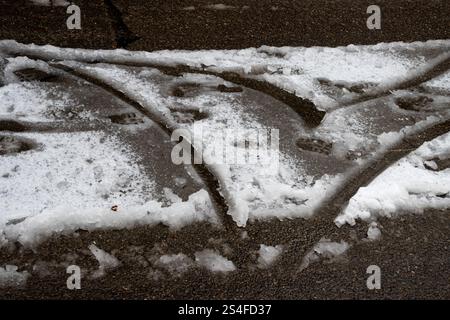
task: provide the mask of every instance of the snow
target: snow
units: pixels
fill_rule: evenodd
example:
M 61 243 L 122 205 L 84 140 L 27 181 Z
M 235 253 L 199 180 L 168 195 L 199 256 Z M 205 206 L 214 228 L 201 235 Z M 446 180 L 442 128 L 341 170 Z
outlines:
M 349 202 L 343 213 L 336 218 L 335 223 L 339 226 L 347 223 L 353 226 L 358 218 L 366 221 L 382 216 L 390 217 L 395 214 L 404 213 L 420 213 L 427 209 L 443 209 L 450 208 L 450 168 L 437 171 L 429 170 L 424 163 L 433 158 L 448 158 L 450 154 L 450 133 L 441 136 L 429 142 L 424 143 L 420 148 L 394 164 L 373 180 L 368 186 L 360 188 L 356 194 Z
M 105 273 L 106 271 L 111 270 L 117 268 L 120 264 L 119 260 L 117 258 L 110 254 L 99 248 L 94 244 L 92 244 L 88 247 L 97 260 L 99 264 L 99 269 L 94 272 L 92 276 L 95 278 L 102 277 Z
M 379 228 L 378 229 L 378 225 L 376 222 L 372 222 L 369 226 L 367 233 L 367 237 L 368 239 L 373 241 L 378 240 L 381 238 L 381 232 Z
M 52 92 L 54 99 L 50 100 L 48 96 L 50 92 L 42 89 L 37 84 L 31 83 L 13 83 L 2 87 L 0 87 L 0 117 L 32 122 L 41 122 L 54 120 L 54 116 L 52 114 L 62 111 L 74 104 L 74 103 L 69 94 L 55 91 Z
M 262 244 L 260 246 L 259 252 L 258 263 L 258 267 L 263 269 L 266 268 L 270 267 L 280 256 L 283 250 L 283 246 L 281 245 L 273 246 L 269 246 Z
M 213 250 L 209 249 L 205 249 L 205 250 L 195 253 L 195 259 L 198 264 L 203 267 L 213 272 L 227 273 L 237 270 L 233 262 L 222 256 L 217 252 Z
M 21 287 L 25 286 L 27 280 L 29 276 L 30 276 L 28 272 L 25 271 L 21 272 L 17 271 L 19 267 L 12 265 L 5 265 L 5 267 L 0 267 L 0 288 L 15 287 Z
M 30 0 L 34 5 L 41 6 L 66 6 L 70 5 L 70 2 L 65 0 Z
M 236 8 L 236 7 L 228 5 L 222 4 L 223 3 L 220 3 L 216 4 L 206 5 L 205 8 L 213 10 L 228 10 Z
M 187 271 L 194 266 L 194 261 L 186 255 L 182 253 L 177 254 L 163 255 L 156 261 L 155 265 L 163 267 L 173 274 L 181 274 Z
M 441 92 L 441 91 L 448 95 L 450 91 L 450 71 L 447 71 L 441 75 L 426 82 L 421 86 L 426 89 L 431 90 L 431 92 Z
M 182 199 L 177 195 L 169 188 L 163 188 L 165 197 L 169 202 L 174 203 L 178 203 L 182 202 Z
M 213 224 L 218 224 L 218 220 L 207 192 L 203 189 L 191 195 L 187 201 L 175 204 L 164 208 L 160 202 L 152 200 L 140 205 L 119 208 L 117 212 L 112 211 L 110 207 L 106 208 L 93 207 L 75 211 L 66 206 L 44 211 L 38 215 L 27 218 L 19 223 L 2 226 L 4 241 L 18 241 L 25 246 L 32 247 L 56 233 L 70 233 L 80 229 L 91 231 L 95 230 L 131 228 L 140 225 L 153 225 L 161 223 L 175 230 L 197 222 L 209 222 Z
M 401 42 L 383 43 L 373 46 L 358 46 L 352 45 L 337 48 L 317 47 L 306 48 L 300 47 L 284 47 L 278 48 L 264 46 L 260 48 L 251 48 L 240 50 L 208 50 L 188 51 L 184 50 L 145 52 L 129 52 L 121 49 L 113 50 L 97 50 L 67 49 L 50 46 L 23 45 L 11 40 L 0 41 L 0 51 L 3 47 L 5 51 L 24 50 L 34 53 L 38 52 L 43 53 L 50 58 L 66 60 L 75 59 L 82 61 L 107 60 L 111 62 L 121 62 L 125 61 L 144 62 L 173 66 L 179 64 L 186 64 L 199 69 L 206 65 L 209 71 L 231 71 L 241 73 L 246 76 L 266 80 L 300 96 L 311 100 L 323 109 L 334 109 L 340 100 L 327 95 L 316 79 L 323 78 L 333 81 L 342 81 L 354 84 L 371 83 L 375 85 L 374 91 L 386 88 L 376 86 L 382 83 L 392 85 L 421 73 L 433 66 L 433 64 L 449 56 L 448 52 L 430 62 L 428 58 L 432 50 L 438 49 L 444 52 L 450 48 L 450 40 L 431 40 L 424 42 L 405 43 Z M 254 70 L 264 70 L 263 74 L 258 73 Z M 351 94 L 345 98 L 352 98 Z
M 299 118 L 291 137 L 320 139 L 333 145 L 330 157 L 334 164 L 317 174 L 310 174 L 307 169 L 314 166 L 317 159 L 297 150 L 279 149 L 263 157 L 265 165 L 225 163 L 213 152 L 206 152 L 204 160 L 208 168 L 219 180 L 220 190 L 228 205 L 229 213 L 239 227 L 260 219 L 310 217 L 349 175 L 361 169 L 370 159 L 409 135 L 448 117 L 448 98 L 426 91 L 434 100 L 432 107 L 413 115 L 395 105 L 395 98 L 419 94 L 411 90 L 397 90 L 387 97 L 351 105 L 354 98 L 384 92 L 411 78 L 417 77 L 449 57 L 450 39 L 411 43 L 394 43 L 365 46 L 293 48 L 262 47 L 239 50 L 222 50 L 134 52 L 123 50 L 91 50 L 58 48 L 51 46 L 24 45 L 8 39 L 0 42 L 0 53 L 20 51 L 58 60 L 101 79 L 139 102 L 168 128 L 188 130 L 194 144 L 199 139 L 201 149 L 211 151 L 223 132 L 267 131 L 275 129 L 264 123 L 232 94 L 224 95 L 210 89 L 220 84 L 233 85 L 213 76 L 186 74 L 176 78 L 165 75 L 155 69 L 118 67 L 106 63 L 143 62 L 166 66 L 187 65 L 194 68 L 217 72 L 234 71 L 245 77 L 267 81 L 312 101 L 320 108 L 328 111 L 326 117 L 316 129 L 307 128 Z M 5 208 L 0 214 L 0 241 L 17 240 L 28 245 L 56 232 L 65 232 L 79 228 L 87 229 L 131 227 L 143 223 L 163 223 L 176 229 L 197 221 L 217 222 L 208 193 L 202 189 L 183 202 L 171 189 L 162 187 L 167 203 L 155 201 L 154 183 L 134 161 L 131 149 L 124 153 L 118 150 L 119 141 L 110 136 L 101 146 L 97 142 L 100 133 L 68 134 L 19 134 L 14 136 L 35 140 L 39 148 L 0 159 L 0 166 L 8 178 L 0 177 L 0 200 L 5 199 Z M 439 178 L 448 180 L 446 170 L 433 172 L 422 168 L 437 166 L 430 157 L 426 157 L 413 165 L 403 162 L 396 164 L 398 176 L 388 170 L 394 185 L 379 184 L 380 192 L 364 187 L 350 203 L 341 219 L 350 223 L 359 218 L 371 220 L 376 215 L 390 215 L 394 212 L 418 205 L 418 209 L 447 207 L 448 196 L 443 193 L 448 184 L 432 182 Z M 45 63 L 25 58 L 8 58 L 5 73 L 6 86 L 0 88 L 0 117 L 34 121 L 54 121 L 49 111 L 73 107 L 74 101 L 71 96 L 50 90 L 48 86 L 36 83 L 19 83 L 13 72 L 23 67 L 35 67 L 44 71 L 50 71 Z M 170 89 L 184 83 L 197 83 L 208 90 L 179 100 L 167 93 Z M 173 106 L 186 111 L 189 107 L 208 114 L 207 118 L 195 121 L 186 116 L 181 124 Z M 421 85 L 426 90 L 448 90 L 448 73 Z M 83 146 L 89 145 L 89 152 L 101 163 L 100 170 L 85 162 Z M 126 181 L 134 192 L 123 194 L 118 191 Z M 399 178 L 405 175 L 416 188 L 407 187 Z M 239 144 L 230 143 L 232 152 L 239 152 Z M 58 177 L 44 168 L 58 168 Z M 199 178 L 188 165 L 186 169 L 193 178 Z M 346 159 L 350 152 L 358 157 L 355 161 Z M 14 173 L 12 164 L 17 161 L 20 170 Z M 80 178 L 76 179 L 75 168 L 81 168 Z M 111 213 L 111 205 L 118 205 L 118 212 Z M 81 62 L 99 61 L 104 63 L 88 65 Z M 202 140 L 195 127 L 201 124 Z M 100 173 L 105 175 L 100 183 L 96 178 Z M 364 93 L 348 90 L 355 86 Z M 66 145 L 74 146 L 74 150 L 67 151 Z M 57 99 L 48 96 L 58 94 Z
M 219 180 L 222 194 L 228 203 L 229 213 L 238 226 L 245 226 L 248 220 L 264 219 L 275 216 L 280 218 L 307 217 L 312 215 L 314 210 L 336 185 L 343 180 L 341 176 L 324 175 L 319 179 L 306 185 L 304 181 L 312 180 L 294 160 L 290 155 L 279 151 L 277 144 L 261 145 L 264 139 L 260 140 L 260 146 L 270 151 L 260 153 L 258 163 L 224 163 L 221 153 L 214 153 L 216 146 L 226 144 L 227 150 L 226 157 L 240 155 L 240 143 L 233 144 L 234 138 L 248 137 L 252 133 L 262 133 L 273 134 L 270 128 L 262 125 L 244 112 L 236 102 L 220 96 L 212 95 L 201 95 L 184 102 L 189 105 L 200 106 L 202 111 L 209 111 L 210 116 L 194 124 L 178 125 L 171 116 L 169 106 L 174 104 L 173 100 L 162 95 L 161 90 L 152 79 L 148 77 L 148 72 L 137 73 L 109 65 L 87 66 L 70 62 L 71 67 L 79 67 L 85 72 L 94 75 L 137 100 L 171 128 L 183 129 L 188 133 L 182 135 L 193 142 L 197 150 L 203 150 L 203 160 Z M 183 82 L 206 81 L 202 75 L 183 75 Z M 211 82 L 210 75 L 206 79 Z
M 37 133 L 18 134 L 14 136 L 34 140 L 40 146 L 36 149 L 9 156 L 0 156 L 0 200 L 2 204 L 0 215 L 0 237 L 10 241 L 18 241 L 25 245 L 34 245 L 56 232 L 67 232 L 79 229 L 93 230 L 101 228 L 118 228 L 129 227 L 139 224 L 153 224 L 162 223 L 173 228 L 180 228 L 193 222 L 206 221 L 218 223 L 208 192 L 201 190 L 192 194 L 186 202 L 177 202 L 167 207 L 152 198 L 154 182 L 148 178 L 136 161 L 136 154 L 115 136 L 107 136 L 98 130 L 89 132 L 43 134 Z M 111 210 L 112 205 L 119 207 L 116 212 Z
M 348 243 L 342 240 L 339 242 L 332 242 L 330 239 L 322 238 L 319 242 L 315 244 L 313 248 L 305 255 L 303 259 L 300 267 L 300 271 L 305 269 L 311 264 L 319 261 L 322 259 L 326 259 L 331 262 L 336 260 L 340 258 L 350 247 Z
M 123 144 L 117 137 L 109 136 L 99 131 L 90 132 L 41 134 L 37 133 L 16 134 L 15 137 L 21 137 L 29 139 L 39 145 L 37 149 L 17 154 L 13 156 L 5 156 L 0 158 L 0 198 L 2 202 L 2 210 L 0 216 L 0 223 L 5 223 L 9 220 L 37 215 L 47 210 L 62 207 L 70 208 L 75 211 L 98 207 L 110 208 L 113 204 L 121 207 L 142 204 L 149 200 L 145 194 L 152 191 L 154 183 L 144 176 L 141 166 L 137 165 L 132 151 Z
M 0 55 L 0 87 L 4 85 L 5 85 L 6 80 L 5 79 L 4 70 L 6 66 L 7 61 L 2 57 Z

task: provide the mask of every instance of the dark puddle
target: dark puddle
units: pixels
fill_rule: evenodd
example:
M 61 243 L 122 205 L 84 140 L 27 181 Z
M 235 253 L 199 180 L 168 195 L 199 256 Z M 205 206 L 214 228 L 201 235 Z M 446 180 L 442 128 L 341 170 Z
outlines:
M 12 120 L 10 120 L 0 119 L 0 131 L 4 131 L 19 132 L 27 131 L 29 128 L 22 124 L 16 121 Z
M 195 96 L 201 89 L 201 85 L 197 83 L 183 83 L 175 86 L 171 88 L 170 93 L 172 96 L 180 98 L 189 97 Z
M 229 87 L 225 85 L 221 84 L 217 86 L 217 90 L 221 92 L 228 93 L 238 93 L 243 91 L 243 89 L 241 87 L 237 86 L 233 86 Z
M 33 149 L 35 146 L 35 144 L 28 140 L 21 138 L 9 136 L 0 136 L 0 156 L 10 154 L 24 152 Z
M 358 94 L 362 94 L 366 92 L 366 90 L 375 86 L 377 85 L 373 83 L 360 83 L 354 84 L 342 82 L 338 82 L 338 81 L 335 82 L 325 78 L 317 78 L 317 80 L 321 86 L 325 86 L 328 90 L 325 91 L 335 91 L 335 93 L 342 92 L 344 89 L 352 93 Z
M 239 93 L 243 92 L 242 87 L 238 86 L 227 86 L 223 84 L 220 84 L 216 86 L 203 86 L 197 83 L 184 83 L 172 88 L 170 92 L 172 96 L 181 98 L 186 97 L 191 97 L 201 92 L 201 90 L 208 91 L 212 91 L 216 90 L 223 93 Z
M 395 101 L 398 107 L 404 110 L 411 111 L 430 111 L 430 109 L 432 109 L 431 103 L 432 105 L 433 100 L 432 98 L 425 96 L 416 96 L 412 97 L 404 97 L 396 98 Z
M 172 111 L 171 115 L 177 123 L 191 123 L 205 119 L 208 117 L 208 113 L 200 111 L 196 109 L 171 109 Z
M 434 171 L 441 171 L 450 168 L 450 157 L 445 159 L 435 158 L 431 159 L 428 161 L 432 161 L 436 164 L 437 168 L 435 167 L 433 167 L 425 163 L 424 166 L 428 169 Z
M 27 69 L 23 69 L 15 71 L 14 74 L 22 81 L 31 81 L 50 82 L 54 81 L 57 79 L 57 75 L 51 74 L 38 69 L 30 68 L 25 68 Z
M 133 112 L 128 112 L 130 113 L 125 113 L 114 115 L 109 116 L 109 120 L 110 119 L 112 123 L 123 125 L 129 125 L 140 124 L 144 123 L 144 120 L 135 113 Z
M 300 138 L 296 140 L 296 145 L 303 150 L 312 152 L 321 153 L 326 155 L 330 155 L 332 150 L 332 144 L 318 139 Z

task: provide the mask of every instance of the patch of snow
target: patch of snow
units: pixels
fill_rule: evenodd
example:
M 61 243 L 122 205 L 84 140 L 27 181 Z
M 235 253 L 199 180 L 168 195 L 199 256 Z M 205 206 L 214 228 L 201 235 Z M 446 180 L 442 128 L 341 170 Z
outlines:
M 27 133 L 14 135 L 36 141 L 38 148 L 11 156 L 0 156 L 0 198 L 2 209 L 0 215 L 0 231 L 2 242 L 17 241 L 30 246 L 37 243 L 56 232 L 70 232 L 79 229 L 92 230 L 104 228 L 122 228 L 142 224 L 153 224 L 162 223 L 173 228 L 180 228 L 188 224 L 201 221 L 219 223 L 207 191 L 201 190 L 191 195 L 187 201 L 174 203 L 168 207 L 163 207 L 162 203 L 152 199 L 154 184 L 136 162 L 136 155 L 115 136 L 108 136 L 98 131 L 91 132 L 43 134 L 35 133 Z M 111 210 L 114 205 L 116 210 Z
M 121 207 L 142 204 L 149 200 L 147 193 L 153 192 L 154 183 L 144 176 L 141 166 L 136 164 L 135 155 L 120 139 L 114 136 L 109 136 L 99 131 L 92 132 L 43 134 L 39 133 L 28 133 L 13 135 L 35 141 L 40 147 L 11 156 L 0 157 L 0 197 L 2 204 L 2 210 L 0 214 L 0 225 L 12 219 L 34 216 L 46 211 L 61 207 L 75 211 L 91 208 L 110 208 L 113 204 Z
M 420 148 L 394 164 L 377 177 L 366 187 L 361 187 L 341 214 L 335 219 L 335 223 L 340 226 L 346 223 L 354 225 L 357 219 L 367 220 L 374 219 L 378 216 L 385 216 L 390 217 L 401 212 L 419 213 L 428 208 L 441 209 L 450 208 L 450 170 L 432 171 L 425 167 L 425 162 L 432 158 L 450 156 L 450 132 L 423 144 Z
M 269 246 L 262 244 L 261 244 L 259 249 L 258 266 L 260 268 L 267 268 L 271 266 L 280 256 L 283 250 L 283 246 L 281 245 L 273 246 Z
M 311 264 L 319 261 L 322 259 L 326 259 L 331 262 L 341 257 L 350 247 L 348 243 L 342 240 L 339 242 L 332 242 L 330 239 L 322 238 L 304 257 L 300 266 L 300 271 L 304 270 Z
M 182 202 L 182 199 L 177 195 L 169 188 L 163 188 L 165 197 L 169 202 L 174 203 L 178 203 Z
M 30 0 L 34 5 L 41 6 L 66 6 L 70 5 L 70 2 L 65 0 Z
M 254 132 L 270 132 L 271 128 L 263 126 L 250 116 L 246 115 L 239 104 L 232 100 L 216 95 L 202 95 L 190 99 L 189 105 L 201 106 L 202 110 L 209 111 L 210 116 L 194 124 L 179 125 L 172 119 L 169 107 L 175 102 L 170 98 L 162 97 L 160 88 L 150 79 L 141 77 L 142 73 L 138 74 L 124 69 L 108 65 L 87 66 L 71 62 L 71 66 L 82 68 L 83 72 L 87 72 L 92 74 L 139 101 L 165 123 L 167 127 L 186 129 L 197 150 L 202 150 L 203 160 L 220 181 L 221 191 L 229 206 L 228 212 L 239 226 L 245 226 L 248 220 L 264 219 L 275 216 L 279 218 L 307 217 L 313 214 L 314 210 L 336 185 L 341 181 L 342 177 L 326 175 L 308 184 L 304 182 L 312 180 L 289 155 L 278 150 L 278 145 L 264 145 L 259 142 L 260 148 L 268 150 L 259 154 L 259 160 L 257 164 L 251 163 L 237 164 L 224 162 L 223 157 L 237 156 L 241 153 L 239 141 L 234 144 L 235 133 L 239 132 L 242 137 Z M 203 75 L 184 75 L 183 80 L 189 82 L 205 81 Z M 227 152 L 221 153 L 214 153 L 218 141 L 227 145 Z
M 111 270 L 117 268 L 120 264 L 119 260 L 117 258 L 103 250 L 99 248 L 94 244 L 92 244 L 88 247 L 97 260 L 99 264 L 99 269 L 94 272 L 92 276 L 95 278 L 102 277 L 105 273 L 106 271 Z
M 379 228 L 378 229 L 378 225 L 376 222 L 372 222 L 369 226 L 367 233 L 367 237 L 368 239 L 373 241 L 378 240 L 381 238 L 381 232 Z
M 30 247 L 35 245 L 57 232 L 64 233 L 70 233 L 80 229 L 91 231 L 95 230 L 131 228 L 140 225 L 153 225 L 161 223 L 175 230 L 196 222 L 201 222 L 205 221 L 214 224 L 219 223 L 208 193 L 203 189 L 191 195 L 190 194 L 188 201 L 174 204 L 168 207 L 163 207 L 161 203 L 152 200 L 142 205 L 138 205 L 126 207 L 121 207 L 117 212 L 113 212 L 110 208 L 103 208 L 93 207 L 80 210 L 74 210 L 69 207 L 61 207 L 54 209 L 45 211 L 36 216 L 30 217 L 16 224 L 10 224 L 0 228 L 3 231 L 5 240 L 12 241 L 19 241 L 22 245 Z
M 450 73 L 448 70 L 447 72 L 431 80 L 430 80 L 423 84 L 424 88 L 428 88 L 440 90 L 444 90 L 449 91 L 450 87 Z
M 205 8 L 213 10 L 228 10 L 233 9 L 236 7 L 228 5 L 227 5 L 220 3 L 216 4 L 206 5 Z
M 385 43 L 368 46 L 358 46 L 352 45 L 337 48 L 317 47 L 306 48 L 300 47 L 288 47 L 276 48 L 264 46 L 260 48 L 252 48 L 240 50 L 209 50 L 187 51 L 183 50 L 147 52 L 131 52 L 120 49 L 107 51 L 103 50 L 68 49 L 49 46 L 23 45 L 11 40 L 0 41 L 0 48 L 6 51 L 23 50 L 33 53 L 43 53 L 50 58 L 66 60 L 73 59 L 88 61 L 107 59 L 111 62 L 121 62 L 125 61 L 144 62 L 173 66 L 183 64 L 198 68 L 209 65 L 207 69 L 213 71 L 229 71 L 241 73 L 248 76 L 266 80 L 298 95 L 311 100 L 317 105 L 324 109 L 334 108 L 338 103 L 335 97 L 327 95 L 316 79 L 323 78 L 333 81 L 343 81 L 354 84 L 371 83 L 375 85 L 374 90 L 386 89 L 376 86 L 383 83 L 390 86 L 427 70 L 441 58 L 445 58 L 445 54 L 434 60 L 430 60 L 430 51 L 436 49 L 446 52 L 450 47 L 450 40 L 432 40 L 424 42 L 405 43 L 401 42 Z M 265 71 L 261 74 L 251 74 L 256 66 L 262 66 Z M 352 98 L 351 93 L 347 98 Z
M 195 253 L 195 259 L 198 264 L 203 267 L 213 272 L 217 272 L 226 273 L 231 272 L 237 270 L 233 262 L 222 256 L 214 250 L 209 249 L 205 249 L 205 250 Z
M 5 267 L 0 267 L 0 288 L 15 287 L 21 287 L 25 286 L 27 280 L 30 275 L 27 271 L 19 272 L 17 271 L 19 267 L 12 265 L 5 265 Z
M 177 254 L 167 255 L 163 255 L 154 263 L 158 266 L 162 267 L 166 269 L 171 273 L 176 274 L 181 274 L 189 270 L 194 265 L 194 261 L 186 255 L 182 253 Z
M 0 41 L 0 50 L 6 53 L 19 50 L 32 54 L 37 53 L 52 59 L 65 60 L 67 64 L 93 74 L 138 101 L 172 129 L 183 128 L 195 133 L 192 123 L 178 125 L 170 108 L 181 103 L 174 98 L 165 96 L 167 89 L 160 82 L 173 81 L 169 84 L 176 85 L 180 82 L 209 83 L 215 86 L 218 79 L 210 76 L 185 74 L 175 80 L 151 68 L 139 71 L 133 68 L 117 67 L 106 64 L 87 65 L 68 61 L 72 59 L 88 62 L 99 61 L 112 62 L 143 62 L 169 66 L 183 64 L 200 69 L 219 72 L 230 71 L 255 79 L 268 81 L 297 95 L 311 100 L 322 109 L 332 110 L 317 129 L 311 130 L 299 124 L 299 133 L 312 138 L 320 138 L 333 144 L 332 152 L 336 159 L 344 161 L 349 151 L 356 152 L 356 172 L 367 156 L 373 155 L 403 138 L 404 136 L 440 120 L 442 115 L 434 114 L 425 119 L 421 116 L 416 124 L 405 128 L 403 122 L 389 132 L 380 133 L 381 129 L 374 130 L 368 112 L 372 109 L 381 112 L 387 110 L 369 102 L 341 109 L 334 109 L 343 102 L 359 97 L 357 93 L 348 91 L 347 87 L 358 86 L 366 93 L 376 93 L 390 88 L 403 81 L 422 74 L 449 56 L 450 40 L 445 40 L 409 43 L 384 43 L 373 46 L 350 46 L 334 48 L 319 47 L 307 48 L 284 47 L 280 48 L 266 47 L 237 50 L 221 50 L 132 52 L 120 49 L 111 51 L 103 50 L 66 49 L 49 46 L 23 45 L 14 41 Z M 309 217 L 328 195 L 332 194 L 349 173 L 341 171 L 314 177 L 305 172 L 303 159 L 284 151 L 274 155 L 279 162 L 277 170 L 269 171 L 267 167 L 251 165 L 227 165 L 217 164 L 215 156 L 211 155 L 205 159 L 210 169 L 219 179 L 221 192 L 230 208 L 229 213 L 239 226 L 245 226 L 248 221 L 276 217 L 280 218 Z M 183 98 L 186 105 L 194 105 L 198 111 L 208 112 L 210 116 L 199 121 L 207 131 L 203 146 L 206 150 L 212 145 L 217 132 L 227 129 L 269 129 L 233 99 L 209 92 L 205 94 Z M 382 100 L 382 107 L 389 106 L 389 101 Z M 442 100 L 440 104 L 445 106 L 446 101 Z M 361 151 L 367 152 L 361 157 Z M 361 109 L 365 112 L 354 112 Z M 177 201 L 174 205 L 183 204 Z
M 50 114 L 59 112 L 74 105 L 74 101 L 70 97 L 68 93 L 56 91 L 49 92 L 32 83 L 27 83 L 13 83 L 0 87 L 0 117 L 5 118 L 10 118 L 32 122 L 47 121 L 54 120 L 54 116 Z M 49 94 L 52 94 L 52 99 L 49 98 Z

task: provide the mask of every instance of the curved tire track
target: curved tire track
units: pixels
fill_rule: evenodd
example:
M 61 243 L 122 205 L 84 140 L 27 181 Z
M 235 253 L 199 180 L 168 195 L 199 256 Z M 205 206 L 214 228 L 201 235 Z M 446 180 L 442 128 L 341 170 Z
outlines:
M 319 231 L 311 233 L 305 241 L 305 236 L 298 232 L 305 225 L 304 221 L 300 221 L 286 230 L 291 231 L 283 235 L 282 239 L 287 240 L 291 247 L 297 250 L 299 245 L 304 252 L 304 241 L 311 243 L 319 241 L 321 237 L 336 232 L 337 228 L 334 224 L 334 220 L 341 209 L 356 193 L 362 187 L 368 184 L 391 165 L 417 148 L 424 143 L 450 131 L 450 120 L 445 120 L 412 134 L 406 137 L 401 141 L 370 161 L 367 165 L 350 176 L 346 181 L 329 200 L 316 210 L 316 214 L 310 219 L 306 223 L 313 225 Z M 169 135 L 174 128 L 167 125 L 165 121 L 122 92 L 117 90 L 100 80 L 79 72 L 61 64 L 50 63 L 50 65 L 102 88 L 133 107 L 156 123 Z M 218 210 L 226 229 L 222 235 L 228 238 L 232 244 L 241 247 L 236 237 L 236 226 L 226 213 L 227 202 L 218 191 L 219 185 L 214 175 L 204 165 L 195 167 L 204 180 L 216 205 L 223 210 Z M 253 231 L 267 228 L 273 225 L 273 221 L 262 222 L 259 226 L 249 226 Z M 291 223 L 287 221 L 284 225 Z M 279 232 L 273 230 L 269 232 Z M 238 251 L 243 252 L 238 247 Z
M 450 70 L 450 54 L 445 54 L 441 59 L 439 55 L 436 59 L 437 60 L 434 65 L 430 68 L 413 77 L 405 79 L 405 80 L 391 86 L 386 86 L 372 92 L 369 92 L 349 101 L 345 101 L 333 110 L 336 110 L 347 107 L 364 102 L 381 98 L 390 95 L 391 91 L 398 90 L 403 90 L 418 86 L 441 75 Z
M 391 147 L 380 155 L 369 161 L 369 163 L 346 179 L 345 183 L 322 205 L 318 209 L 311 219 L 317 223 L 324 222 L 333 224 L 335 218 L 339 212 L 357 192 L 360 188 L 368 184 L 392 164 L 416 149 L 425 142 L 433 139 L 445 133 L 450 131 L 450 120 L 446 120 L 406 137 L 399 143 Z M 137 102 L 130 98 L 125 94 L 111 87 L 100 80 L 74 70 L 64 65 L 50 62 L 51 65 L 74 75 L 103 88 L 133 107 L 159 125 L 169 136 L 175 128 L 168 126 L 163 118 L 150 112 Z M 439 63 L 418 78 L 410 79 L 403 83 L 399 84 L 398 88 L 403 87 L 408 87 L 422 83 L 442 74 L 450 68 L 450 56 Z M 214 201 L 222 208 L 227 208 L 226 200 L 217 190 L 221 189 L 218 181 L 210 170 L 203 165 L 195 169 L 201 175 L 211 191 L 216 190 L 212 193 Z M 193 71 L 191 67 L 185 66 L 172 67 L 142 63 L 127 63 L 121 62 L 112 64 L 134 67 L 146 67 L 155 68 L 166 74 L 177 75 L 184 73 L 189 73 Z M 226 210 L 220 210 L 226 228 L 230 230 L 237 230 L 236 226 L 230 216 L 226 214 Z M 241 85 L 239 76 L 233 73 L 221 73 L 220 78 Z M 215 72 L 193 69 L 197 73 L 218 76 Z M 34 59 L 40 59 L 43 57 L 27 56 Z M 368 100 L 380 98 L 371 96 Z M 381 95 L 389 95 L 388 91 Z M 91 62 L 89 63 L 99 63 L 100 61 Z
M 171 66 L 147 62 L 125 61 L 105 58 L 99 59 L 77 58 L 75 59 L 67 59 L 67 61 L 74 61 L 82 63 L 92 64 L 103 63 L 121 66 L 143 68 L 154 68 L 165 74 L 173 76 L 180 76 L 185 73 L 209 75 L 217 77 L 229 82 L 249 88 L 266 94 L 288 106 L 305 121 L 305 124 L 311 127 L 315 127 L 319 125 L 325 116 L 326 112 L 318 109 L 310 100 L 299 97 L 294 94 L 268 82 L 245 77 L 233 72 L 218 72 L 182 65 Z M 37 53 L 32 50 L 13 50 L 3 49 L 4 52 L 13 56 L 26 56 L 30 59 L 55 62 L 64 60 L 54 55 Z
M 345 206 L 361 187 L 364 187 L 371 183 L 375 178 L 396 162 L 418 148 L 424 143 L 432 140 L 446 133 L 450 132 L 450 119 L 447 119 L 432 125 L 424 129 L 406 136 L 399 142 L 392 146 L 384 152 L 372 159 L 362 168 L 361 168 L 347 178 L 345 182 L 321 207 L 313 219 L 317 221 L 322 220 L 333 221 L 341 209 Z
M 103 63 L 108 63 L 130 67 L 141 67 L 154 68 L 166 74 L 174 76 L 179 76 L 184 73 L 200 74 L 214 76 L 222 79 L 226 81 L 252 89 L 268 95 L 288 106 L 306 122 L 304 123 L 311 127 L 315 127 L 319 125 L 325 116 L 326 112 L 318 109 L 310 100 L 301 98 L 294 94 L 270 83 L 265 81 L 243 77 L 237 73 L 233 72 L 218 72 L 195 68 L 185 65 L 180 65 L 173 67 L 148 63 L 126 62 L 113 62 L 101 61 Z M 93 63 L 99 63 L 99 60 Z
M 138 102 L 130 97 L 126 94 L 116 89 L 110 85 L 99 79 L 81 71 L 66 66 L 66 65 L 50 62 L 49 66 L 62 71 L 75 77 L 81 79 L 102 89 L 124 102 L 155 123 L 170 137 L 173 131 L 177 128 L 168 123 L 163 117 L 148 110 Z M 212 198 L 213 204 L 224 226 L 228 230 L 236 229 L 236 225 L 233 222 L 228 214 L 228 205 L 226 200 L 219 191 L 220 189 L 220 185 L 218 180 L 212 171 L 205 164 L 194 164 L 192 165 L 204 182 Z M 191 144 L 192 155 L 197 152 L 193 145 Z

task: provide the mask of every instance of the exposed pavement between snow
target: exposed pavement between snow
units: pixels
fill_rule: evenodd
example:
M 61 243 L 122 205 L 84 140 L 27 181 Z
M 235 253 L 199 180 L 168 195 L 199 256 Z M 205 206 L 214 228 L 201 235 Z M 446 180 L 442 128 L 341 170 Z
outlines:
M 117 90 L 100 79 L 69 67 L 67 65 L 51 62 L 49 65 L 81 79 L 97 86 L 116 97 L 137 110 L 140 113 L 144 115 L 157 124 L 170 137 L 173 131 L 177 129 L 175 124 L 171 123 L 160 114 L 157 114 L 142 106 L 138 101 L 134 100 L 121 91 Z M 217 178 L 214 174 L 214 171 L 204 164 L 194 164 L 193 166 L 199 175 L 203 180 L 214 202 L 215 208 L 220 217 L 225 228 L 230 230 L 234 224 L 229 215 L 227 215 L 228 208 L 227 201 L 219 191 L 220 186 Z M 193 154 L 198 152 L 192 143 L 190 143 Z M 187 139 L 185 136 L 183 139 Z
M 366 26 L 367 6 L 374 4 L 369 0 L 341 0 L 337 1 L 317 0 L 303 0 L 299 1 L 285 0 L 223 0 L 215 2 L 225 4 L 225 10 L 213 9 L 209 0 L 198 0 L 154 1 L 150 4 L 145 1 L 135 0 L 82 0 L 76 1 L 83 13 L 82 30 L 67 30 L 65 23 L 68 16 L 64 7 L 35 6 L 30 0 L 1 0 L 0 5 L 0 39 L 13 39 L 25 43 L 47 44 L 68 47 L 107 49 L 127 46 L 128 50 L 201 49 L 229 49 L 268 46 L 336 46 L 352 44 L 373 44 L 381 42 L 404 41 L 424 41 L 430 39 L 448 39 L 450 35 L 448 25 L 450 9 L 446 0 L 427 1 L 423 0 L 384 0 L 376 2 L 382 9 L 382 30 L 368 30 Z M 116 9 L 112 9 L 111 2 Z

